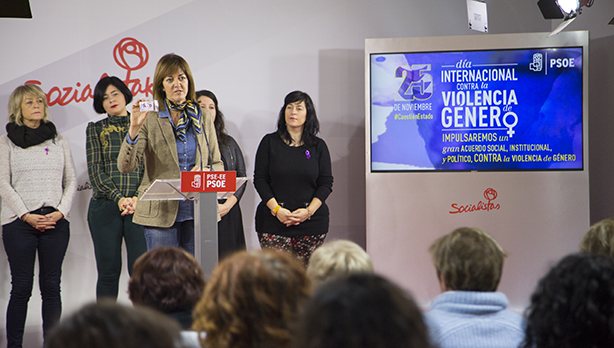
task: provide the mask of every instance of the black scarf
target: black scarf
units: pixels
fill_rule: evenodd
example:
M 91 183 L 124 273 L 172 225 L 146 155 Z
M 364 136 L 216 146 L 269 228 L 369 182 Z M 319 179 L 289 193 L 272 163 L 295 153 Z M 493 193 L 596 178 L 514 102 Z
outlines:
M 56 128 L 52 122 L 42 122 L 38 128 L 33 129 L 24 125 L 20 126 L 10 121 L 6 126 L 7 136 L 14 144 L 24 149 L 42 143 L 47 140 L 56 138 L 57 133 Z

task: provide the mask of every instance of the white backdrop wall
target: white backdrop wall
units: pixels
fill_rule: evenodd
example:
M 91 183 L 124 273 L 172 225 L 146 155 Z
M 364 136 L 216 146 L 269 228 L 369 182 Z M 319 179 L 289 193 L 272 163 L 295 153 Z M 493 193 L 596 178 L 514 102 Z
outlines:
M 191 65 L 197 87 L 210 89 L 217 93 L 230 132 L 242 147 L 250 175 L 253 171 L 253 159 L 258 142 L 264 134 L 272 131 L 285 94 L 294 89 L 304 90 L 313 97 L 321 123 L 321 136 L 329 143 L 336 185 L 328 201 L 332 213 L 329 239 L 347 238 L 365 245 L 364 108 L 364 65 L 363 54 L 365 38 L 410 37 L 460 35 L 486 35 L 467 30 L 466 0 L 356 0 L 310 1 L 148 0 L 89 2 L 74 0 L 31 0 L 33 19 L 0 19 L 0 43 L 4 50 L 0 57 L 0 107 L 6 111 L 8 96 L 15 87 L 29 80 L 38 80 L 47 93 L 54 87 L 78 90 L 79 98 L 88 85 L 93 87 L 103 72 L 125 79 L 127 71 L 115 62 L 113 49 L 123 38 L 133 38 L 148 49 L 149 58 L 145 66 L 131 72 L 131 78 L 143 82 L 152 77 L 155 64 L 162 54 L 174 52 L 185 57 Z M 88 122 L 102 118 L 94 113 L 89 100 L 51 106 L 50 113 L 60 132 L 69 139 L 78 170 L 78 180 L 83 189 L 78 192 L 71 214 L 71 239 L 63 271 L 62 290 L 65 314 L 94 299 L 96 274 L 93 250 L 85 218 L 91 190 L 87 189 L 85 146 L 85 129 Z M 487 0 L 491 33 L 541 32 L 551 30 L 552 24 L 541 17 L 534 0 Z M 26 329 L 26 347 L 40 346 L 40 297 L 35 283 Z M 259 200 L 251 184 L 241 202 L 249 248 L 257 248 L 253 225 L 253 212 Z M 0 250 L 0 312 L 4 311 L 9 297 L 10 277 L 6 256 Z M 587 25 L 600 22 L 577 20 L 570 29 L 590 29 Z M 122 276 L 120 301 L 127 302 L 125 272 Z M 606 26 L 599 35 L 606 42 L 613 32 Z M 139 64 L 135 56 L 127 55 L 130 68 Z M 0 345 L 4 340 L 4 319 L 0 319 Z M 412 281 L 434 283 L 433 278 Z

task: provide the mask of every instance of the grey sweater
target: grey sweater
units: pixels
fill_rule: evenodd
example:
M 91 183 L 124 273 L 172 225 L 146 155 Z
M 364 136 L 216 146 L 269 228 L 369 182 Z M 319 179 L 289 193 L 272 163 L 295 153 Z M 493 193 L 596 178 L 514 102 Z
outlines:
M 61 135 L 52 140 L 48 140 L 40 144 L 24 149 L 16 145 L 5 134 L 0 136 L 0 195 L 2 199 L 1 206 L 0 223 L 4 225 L 13 221 L 28 212 L 47 206 L 57 208 L 67 219 L 77 186 L 74 164 L 69 145 Z

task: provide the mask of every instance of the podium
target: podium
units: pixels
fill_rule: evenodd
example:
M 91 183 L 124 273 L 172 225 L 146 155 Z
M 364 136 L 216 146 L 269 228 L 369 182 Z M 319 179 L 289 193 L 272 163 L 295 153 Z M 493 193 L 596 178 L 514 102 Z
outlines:
M 234 179 L 237 172 L 221 172 L 216 172 L 182 172 L 182 179 L 156 179 L 139 199 L 144 200 L 194 200 L 194 230 L 195 256 L 208 280 L 218 262 L 218 239 L 217 222 L 218 210 L 217 203 L 219 199 L 228 198 L 242 185 L 249 179 L 245 177 L 239 177 L 235 179 L 235 185 L 224 185 L 223 180 L 217 180 L 212 183 L 203 178 L 208 174 L 215 173 L 216 177 L 226 173 Z

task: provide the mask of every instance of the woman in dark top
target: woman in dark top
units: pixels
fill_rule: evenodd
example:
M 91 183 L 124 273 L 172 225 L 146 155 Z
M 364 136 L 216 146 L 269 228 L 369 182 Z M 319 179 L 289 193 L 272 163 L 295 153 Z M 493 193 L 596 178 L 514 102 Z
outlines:
M 130 127 L 130 116 L 125 106 L 132 101 L 132 94 L 124 82 L 114 76 L 108 76 L 101 79 L 95 87 L 93 105 L 96 112 L 100 114 L 107 113 L 107 117 L 97 122 L 90 122 L 87 127 L 87 150 L 88 172 L 93 189 L 93 194 L 89 207 L 87 219 L 94 246 L 98 275 L 96 294 L 98 300 L 103 297 L 117 299 L 122 263 L 122 240 L 125 241 L 127 252 L 127 263 L 129 274 L 132 274 L 132 266 L 136 259 L 147 250 L 143 226 L 133 223 L 132 216 L 137 199 L 137 191 L 142 179 L 144 170 L 142 163 L 132 173 L 122 174 L 117 167 L 117 159 L 121 145 Z
M 333 179 L 329 152 L 325 142 L 316 136 L 319 131 L 319 124 L 312 100 L 305 92 L 295 91 L 288 94 L 280 111 L 277 126 L 277 132 L 268 134 L 262 139 L 258 148 L 255 161 L 254 184 L 262 200 L 256 211 L 256 227 L 261 247 L 288 251 L 294 253 L 306 266 L 313 251 L 322 244 L 328 231 L 329 221 L 329 211 L 325 201 L 332 190 Z
M 245 190 L 245 185 L 242 185 L 232 196 L 227 199 L 218 200 L 218 206 L 221 219 L 218 223 L 218 254 L 220 259 L 229 254 L 235 251 L 242 250 L 246 250 L 242 215 L 239 202 Z M 218 141 L 220 153 L 224 164 L 224 170 L 229 171 L 236 171 L 237 177 L 245 177 L 246 173 L 245 164 L 242 152 L 235 139 L 228 134 L 225 127 L 224 116 L 218 106 L 218 100 L 213 92 L 206 90 L 196 91 L 196 98 L 201 108 L 209 111 L 213 118 L 214 125 Z

